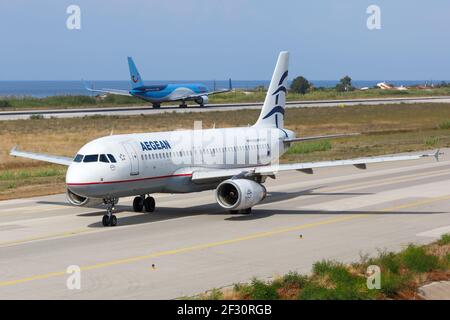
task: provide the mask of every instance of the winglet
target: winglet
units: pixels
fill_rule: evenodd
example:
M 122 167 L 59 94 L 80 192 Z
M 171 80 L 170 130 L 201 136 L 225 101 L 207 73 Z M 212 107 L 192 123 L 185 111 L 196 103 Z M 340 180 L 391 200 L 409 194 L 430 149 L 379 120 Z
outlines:
M 92 84 L 90 88 L 84 79 L 81 79 L 82 82 L 86 90 L 91 91 L 95 90 L 94 89 L 94 85 Z
M 438 163 L 439 161 L 439 156 L 444 154 L 442 151 L 441 153 L 439 148 L 434 155 L 435 158 Z
M 13 152 L 14 154 L 17 149 L 17 145 L 15 145 L 10 151 L 10 155 L 13 155 Z
M 229 91 L 232 91 L 233 89 L 232 80 L 230 77 L 229 82 Z
M 441 154 L 442 155 L 444 155 L 444 154 L 442 151 L 441 153 L 439 148 L 435 153 L 431 154 L 425 154 L 421 156 L 424 157 L 433 157 L 435 158 L 438 163 L 440 159 Z

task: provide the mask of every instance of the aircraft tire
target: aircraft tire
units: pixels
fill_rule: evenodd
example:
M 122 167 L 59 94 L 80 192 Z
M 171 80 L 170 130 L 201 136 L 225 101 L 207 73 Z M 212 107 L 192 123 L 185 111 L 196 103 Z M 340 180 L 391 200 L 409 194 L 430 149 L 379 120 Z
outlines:
M 133 210 L 136 212 L 142 212 L 144 207 L 144 200 L 139 196 L 140 197 L 135 197 L 133 201 Z
M 147 197 L 144 201 L 144 207 L 146 212 L 154 212 L 155 210 L 155 199 L 152 197 Z
M 117 226 L 117 217 L 114 215 L 112 215 L 110 221 L 110 226 L 115 227 L 113 226 Z
M 104 227 L 105 225 L 105 227 L 109 225 L 109 219 L 108 215 L 104 215 L 102 219 L 102 223 Z

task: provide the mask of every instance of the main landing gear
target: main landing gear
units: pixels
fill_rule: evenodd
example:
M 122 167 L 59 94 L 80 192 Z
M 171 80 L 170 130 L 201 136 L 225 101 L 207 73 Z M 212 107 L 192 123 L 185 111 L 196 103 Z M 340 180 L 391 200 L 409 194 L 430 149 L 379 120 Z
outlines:
M 109 199 L 104 199 L 104 204 L 106 205 L 107 209 L 107 214 L 103 216 L 102 221 L 103 226 L 116 226 L 117 224 L 117 218 L 116 216 L 112 214 L 114 209 L 115 204 L 117 203 L 117 199 L 113 198 L 107 198 Z
M 135 212 L 142 212 L 145 208 L 145 212 L 154 212 L 155 208 L 155 200 L 152 196 L 140 195 L 142 196 L 135 197 L 133 201 L 133 208 Z
M 157 109 L 161 108 L 161 104 L 159 103 L 155 103 L 151 106 L 155 109 Z
M 181 108 L 187 108 L 188 107 L 185 101 L 181 101 L 183 102 L 178 106 Z

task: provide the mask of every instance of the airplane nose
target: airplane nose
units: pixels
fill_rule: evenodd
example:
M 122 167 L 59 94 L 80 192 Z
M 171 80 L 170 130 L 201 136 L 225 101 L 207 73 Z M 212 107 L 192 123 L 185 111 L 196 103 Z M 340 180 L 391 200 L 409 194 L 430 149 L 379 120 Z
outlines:
M 89 184 L 88 177 L 86 177 L 86 170 L 83 170 L 82 165 L 78 164 L 73 164 L 69 166 L 66 175 L 66 184 L 68 189 L 77 195 L 87 197 L 91 196 L 90 191 L 91 188 Z

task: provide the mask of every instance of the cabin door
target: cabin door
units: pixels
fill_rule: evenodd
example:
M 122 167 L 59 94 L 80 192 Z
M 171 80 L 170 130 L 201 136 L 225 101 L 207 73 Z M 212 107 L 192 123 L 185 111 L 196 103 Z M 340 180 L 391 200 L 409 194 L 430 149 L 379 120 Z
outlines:
M 136 151 L 131 142 L 124 142 L 123 145 L 130 160 L 130 175 L 139 175 L 139 159 Z

